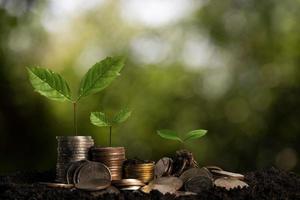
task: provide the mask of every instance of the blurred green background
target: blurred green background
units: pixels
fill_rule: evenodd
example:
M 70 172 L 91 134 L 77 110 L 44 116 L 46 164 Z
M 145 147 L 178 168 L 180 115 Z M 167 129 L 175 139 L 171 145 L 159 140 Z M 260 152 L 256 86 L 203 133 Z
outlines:
M 132 117 L 125 123 L 113 130 L 113 145 L 127 147 L 127 157 L 131 158 L 136 157 L 156 160 L 165 155 L 171 155 L 182 146 L 174 141 L 165 140 L 156 135 L 156 129 L 168 128 L 183 133 L 193 129 L 201 128 L 209 130 L 208 134 L 202 139 L 188 143 L 187 148 L 193 151 L 200 165 L 217 165 L 227 170 L 246 171 L 273 166 L 300 173 L 299 155 L 300 151 L 300 67 L 300 0 L 222 0 L 149 0 L 145 1 L 133 0 L 94 0 L 34 1 L 0 0 L 0 155 L 1 161 L 0 172 L 5 173 L 17 170 L 32 169 L 44 170 L 55 167 L 56 157 L 56 135 L 73 135 L 73 116 L 71 104 L 51 101 L 34 92 L 28 80 L 25 67 L 36 65 L 49 68 L 62 74 L 71 85 L 73 91 L 77 91 L 80 79 L 95 62 L 108 56 L 123 55 L 127 56 L 127 64 L 120 77 L 101 93 L 84 99 L 79 106 L 79 134 L 93 136 L 98 145 L 105 146 L 108 142 L 108 130 L 96 127 L 89 123 L 89 112 L 100 110 L 112 113 L 126 105 L 133 110 Z

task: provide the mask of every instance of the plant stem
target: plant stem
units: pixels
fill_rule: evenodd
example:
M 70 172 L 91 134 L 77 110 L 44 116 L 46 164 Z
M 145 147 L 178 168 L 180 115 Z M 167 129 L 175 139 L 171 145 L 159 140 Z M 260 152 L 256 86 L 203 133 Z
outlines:
M 75 134 L 77 137 L 77 102 L 73 102 L 73 106 L 74 116 L 74 128 Z
M 110 132 L 110 134 L 109 139 L 110 137 L 109 144 L 110 148 L 112 145 L 112 126 L 109 126 Z

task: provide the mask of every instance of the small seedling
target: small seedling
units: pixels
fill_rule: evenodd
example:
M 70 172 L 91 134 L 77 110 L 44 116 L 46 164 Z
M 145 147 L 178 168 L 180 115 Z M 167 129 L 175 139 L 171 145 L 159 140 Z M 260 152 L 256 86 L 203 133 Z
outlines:
M 191 131 L 186 134 L 184 138 L 179 137 L 177 133 L 178 132 L 176 132 L 172 130 L 164 129 L 162 130 L 158 130 L 157 133 L 159 136 L 165 139 L 174 140 L 178 141 L 184 144 L 188 141 L 191 140 L 197 139 L 203 137 L 207 132 L 207 130 L 200 129 Z
M 35 91 L 48 98 L 54 100 L 63 102 L 66 101 L 73 103 L 74 117 L 74 131 L 77 136 L 77 105 L 79 101 L 83 98 L 101 91 L 107 87 L 116 77 L 120 75 L 120 72 L 124 65 L 124 59 L 120 57 L 116 58 L 108 57 L 103 60 L 95 64 L 90 68 L 81 81 L 79 90 L 78 95 L 75 99 L 71 97 L 71 91 L 68 84 L 62 77 L 62 76 L 48 69 L 36 67 L 27 67 L 30 81 Z
M 97 126 L 100 127 L 109 127 L 109 146 L 113 145 L 112 144 L 112 127 L 121 123 L 125 121 L 130 117 L 131 113 L 131 111 L 126 108 L 121 110 L 112 118 L 110 120 L 105 113 L 101 112 L 92 112 L 90 115 L 90 120 L 92 124 Z

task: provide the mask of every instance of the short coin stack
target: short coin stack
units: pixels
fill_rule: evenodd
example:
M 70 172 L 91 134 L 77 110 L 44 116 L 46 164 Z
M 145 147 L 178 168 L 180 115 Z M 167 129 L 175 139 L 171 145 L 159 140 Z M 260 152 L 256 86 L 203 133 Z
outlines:
M 154 171 L 155 163 L 151 161 L 146 162 L 142 163 L 136 162 L 137 163 L 132 162 L 128 161 L 130 162 L 127 162 L 124 168 L 126 178 L 131 178 L 138 179 L 146 183 L 150 182 L 153 178 L 154 174 Z
M 56 177 L 56 181 L 58 182 L 67 183 L 66 176 L 66 172 L 71 163 L 82 160 L 87 160 L 89 157 L 89 150 L 93 145 L 94 147 L 94 140 L 90 137 L 92 136 L 58 136 L 56 137 L 58 144 L 57 152 Z
M 126 159 L 125 154 L 125 148 L 123 147 L 94 147 L 91 149 L 92 159 L 93 161 L 100 162 L 106 165 L 109 169 L 111 173 L 112 179 L 113 180 L 118 180 L 122 179 L 122 173 L 123 163 L 125 160 Z

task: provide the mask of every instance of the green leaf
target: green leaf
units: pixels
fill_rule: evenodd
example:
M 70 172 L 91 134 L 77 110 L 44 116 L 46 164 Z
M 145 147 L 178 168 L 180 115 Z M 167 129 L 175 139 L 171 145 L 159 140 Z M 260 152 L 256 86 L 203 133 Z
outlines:
M 92 124 L 100 127 L 104 127 L 111 126 L 111 125 L 105 114 L 101 112 L 92 112 L 90 115 L 90 120 Z
M 113 119 L 112 122 L 116 124 L 122 123 L 123 122 L 127 120 L 131 115 L 131 111 L 129 109 L 125 108 L 121 110 L 120 110 Z
M 176 141 L 184 142 L 178 137 L 177 133 L 171 130 L 163 129 L 165 130 L 158 130 L 157 133 L 158 135 L 165 139 L 174 140 L 178 140 Z
M 40 93 L 41 95 L 45 96 L 50 99 L 60 101 L 67 101 L 65 100 L 71 101 L 71 94 L 70 89 L 66 81 L 58 74 L 48 69 L 41 68 L 35 67 L 29 67 L 31 68 L 27 68 L 27 69 L 29 76 L 30 81 L 36 92 Z
M 184 140 L 185 141 L 199 138 L 204 136 L 207 132 L 207 130 L 200 129 L 198 130 L 194 130 L 189 132 L 186 136 Z
M 78 100 L 83 97 L 93 94 L 94 94 L 102 90 L 112 83 L 111 82 L 116 78 L 116 77 L 120 75 L 119 73 L 123 67 L 124 65 L 124 59 L 122 58 L 116 58 L 108 57 L 103 60 L 97 63 L 86 73 L 81 82 L 80 85 L 79 95 Z

